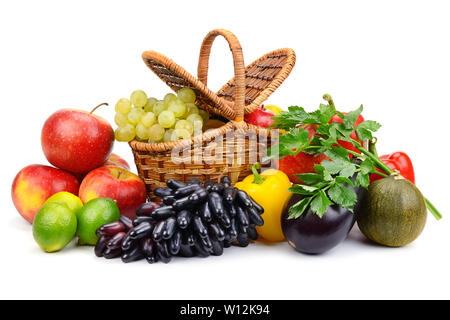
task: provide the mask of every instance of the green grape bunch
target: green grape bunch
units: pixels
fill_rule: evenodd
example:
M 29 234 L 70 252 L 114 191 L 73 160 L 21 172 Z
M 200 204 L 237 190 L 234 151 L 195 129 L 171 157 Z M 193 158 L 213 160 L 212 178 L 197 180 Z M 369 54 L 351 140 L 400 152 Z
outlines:
M 196 95 L 192 89 L 188 88 L 182 88 L 176 94 L 170 93 L 166 94 L 162 100 L 152 97 L 148 97 L 146 93 L 142 90 L 134 90 L 129 98 L 122 98 L 118 100 L 115 106 L 116 113 L 114 117 L 114 121 L 118 127 L 115 131 L 115 140 L 123 142 L 128 142 L 134 140 L 151 143 L 166 142 L 175 141 L 189 138 L 196 134 L 200 134 L 204 125 L 209 119 L 209 115 L 207 111 L 200 109 L 195 105 Z

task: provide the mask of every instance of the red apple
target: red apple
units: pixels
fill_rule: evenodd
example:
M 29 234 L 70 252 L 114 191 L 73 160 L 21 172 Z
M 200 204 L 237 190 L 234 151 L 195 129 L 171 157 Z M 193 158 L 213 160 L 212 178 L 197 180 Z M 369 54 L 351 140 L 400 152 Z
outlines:
M 120 167 L 105 166 L 96 169 L 87 174 L 80 187 L 79 195 L 84 204 L 93 198 L 104 197 L 110 198 L 116 201 L 121 214 L 133 219 L 136 217 L 135 211 L 146 201 L 146 188 L 144 182 L 136 175 Z
M 130 167 L 127 161 L 122 158 L 118 155 L 114 153 L 111 153 L 111 154 L 103 166 L 115 166 L 120 167 L 126 170 L 130 170 Z
M 120 167 L 124 169 L 129 171 L 130 169 L 128 162 L 116 154 L 112 153 L 111 154 L 107 160 L 102 166 L 111 166 Z M 74 174 L 74 175 L 78 180 L 80 185 L 87 174 L 88 173 L 84 173 L 82 174 Z
M 108 122 L 104 119 L 91 113 L 79 110 L 67 109 L 62 109 L 51 115 L 46 121 L 42 130 L 41 137 L 42 148 L 46 157 L 50 163 L 59 168 L 78 174 L 84 174 L 102 165 L 108 158 L 112 150 L 114 141 L 114 133 L 112 128 Z
M 48 166 L 35 164 L 23 168 L 16 176 L 12 185 L 11 193 L 14 205 L 19 212 L 28 222 L 32 223 L 36 214 L 48 198 L 54 194 L 61 191 L 66 191 L 78 196 L 79 184 L 75 176 L 65 171 Z
M 271 118 L 275 116 L 275 113 L 261 105 L 256 108 L 252 113 L 248 114 L 246 114 L 244 118 L 247 123 L 255 125 L 260 127 L 267 128 L 271 126 L 273 124 L 274 120 Z

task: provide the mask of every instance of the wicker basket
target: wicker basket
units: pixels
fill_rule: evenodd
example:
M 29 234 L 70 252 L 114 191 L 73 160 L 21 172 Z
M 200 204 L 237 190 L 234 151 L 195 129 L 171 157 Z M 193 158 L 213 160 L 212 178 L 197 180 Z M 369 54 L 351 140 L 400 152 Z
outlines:
M 179 141 L 150 144 L 132 140 L 129 144 L 132 149 L 139 176 L 143 179 L 147 187 L 149 198 L 153 198 L 152 192 L 155 188 L 164 186 L 167 179 L 176 179 L 185 182 L 194 177 L 204 181 L 208 179 L 218 180 L 228 174 L 233 184 L 251 173 L 252 154 L 264 155 L 266 148 L 270 146 L 270 131 L 244 122 L 244 115 L 252 112 L 274 92 L 287 77 L 295 64 L 295 52 L 291 49 L 279 49 L 268 53 L 245 68 L 242 49 L 238 40 L 231 32 L 224 30 L 213 30 L 205 38 L 201 46 L 198 70 L 198 80 L 170 59 L 154 51 L 143 52 L 143 60 L 150 69 L 170 87 L 175 91 L 185 87 L 193 89 L 197 96 L 196 105 L 213 115 L 229 120 L 223 127 L 206 131 L 201 135 Z M 235 77 L 219 90 L 217 94 L 211 91 L 207 86 L 207 78 L 210 52 L 213 42 L 218 35 L 223 36 L 229 44 L 233 56 Z M 177 158 L 173 157 L 172 150 L 184 149 L 184 153 Z M 257 143 L 251 142 L 249 136 L 258 135 Z M 219 137 L 224 137 L 223 143 L 213 143 Z M 233 150 L 232 158 L 224 151 Z

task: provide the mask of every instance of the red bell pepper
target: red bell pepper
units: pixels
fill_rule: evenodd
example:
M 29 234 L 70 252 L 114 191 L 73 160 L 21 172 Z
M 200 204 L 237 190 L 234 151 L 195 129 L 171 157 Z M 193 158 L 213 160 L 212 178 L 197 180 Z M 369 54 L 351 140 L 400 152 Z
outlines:
M 415 184 L 415 177 L 414 172 L 413 165 L 411 160 L 407 154 L 403 152 L 395 152 L 389 155 L 383 155 L 379 157 L 382 162 L 386 164 L 390 168 L 393 170 L 398 170 L 403 177 L 408 180 Z M 375 174 L 370 174 L 370 181 L 371 183 L 375 181 L 383 178 L 382 176 Z M 377 168 L 376 171 L 383 172 Z

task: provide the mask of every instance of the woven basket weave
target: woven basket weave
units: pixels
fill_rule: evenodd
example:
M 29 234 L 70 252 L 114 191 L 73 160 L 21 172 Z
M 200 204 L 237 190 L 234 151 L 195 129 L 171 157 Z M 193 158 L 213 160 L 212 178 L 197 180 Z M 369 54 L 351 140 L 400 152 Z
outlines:
M 153 198 L 153 190 L 158 187 L 163 187 L 168 179 L 175 179 L 186 182 L 194 177 L 204 181 L 208 179 L 218 180 L 228 174 L 233 184 L 251 173 L 252 155 L 256 153 L 261 159 L 270 143 L 270 131 L 244 122 L 244 115 L 252 112 L 274 92 L 289 75 L 295 63 L 295 52 L 291 49 L 278 49 L 267 54 L 245 67 L 241 46 L 235 35 L 226 30 L 212 30 L 205 38 L 201 46 L 198 68 L 198 78 L 194 77 L 170 59 L 155 51 L 145 51 L 142 56 L 145 63 L 154 73 L 176 92 L 185 87 L 193 89 L 197 96 L 196 105 L 212 114 L 229 120 L 223 127 L 210 130 L 192 138 L 173 142 L 151 143 L 132 141 L 129 144 L 132 149 L 139 176 L 143 179 L 147 187 L 149 198 Z M 216 93 L 207 88 L 207 78 L 211 48 L 215 38 L 220 35 L 227 39 L 233 58 L 235 76 Z M 178 150 L 183 149 L 184 153 L 175 159 L 171 154 L 174 149 Z M 255 144 L 249 137 L 253 135 L 260 137 Z M 233 150 L 233 158 L 227 157 L 226 150 Z M 224 137 L 222 144 L 217 142 L 218 137 Z M 199 154 L 203 155 L 200 162 Z M 224 138 L 228 134 L 230 138 Z

